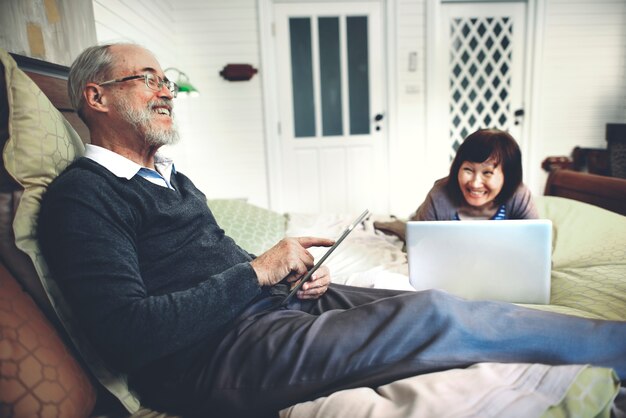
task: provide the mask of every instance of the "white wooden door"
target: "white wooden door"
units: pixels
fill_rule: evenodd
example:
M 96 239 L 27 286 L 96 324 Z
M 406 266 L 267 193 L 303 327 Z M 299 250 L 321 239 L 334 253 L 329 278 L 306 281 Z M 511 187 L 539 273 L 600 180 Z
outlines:
M 277 168 L 281 174 L 277 185 L 283 211 L 339 213 L 360 212 L 367 208 L 376 212 L 386 212 L 388 208 L 387 183 L 387 139 L 385 126 L 383 33 L 380 2 L 315 2 L 274 4 L 275 44 L 277 72 L 278 108 L 280 123 L 280 168 L 269 167 L 270 171 Z
M 435 52 L 430 69 L 433 93 L 429 95 L 428 140 L 429 160 L 436 174 L 444 175 L 462 140 L 469 134 L 480 128 L 497 128 L 510 132 L 524 150 L 524 117 L 523 94 L 526 29 L 526 2 L 483 3 L 464 2 L 460 3 L 445 3 L 441 5 L 436 36 L 432 44 Z

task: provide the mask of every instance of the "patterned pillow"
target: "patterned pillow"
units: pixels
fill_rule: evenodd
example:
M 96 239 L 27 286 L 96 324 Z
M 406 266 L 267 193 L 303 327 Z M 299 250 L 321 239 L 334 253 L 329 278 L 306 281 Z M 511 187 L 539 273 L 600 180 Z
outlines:
M 540 216 L 553 220 L 553 237 L 551 306 L 567 308 L 561 312 L 603 319 L 618 320 L 626 320 L 626 238 L 626 217 L 592 205 L 564 198 L 548 196 L 541 196 L 536 199 Z
M 11 56 L 0 48 L 0 62 L 3 66 L 9 107 L 8 128 L 9 136 L 3 151 L 3 162 L 8 173 L 24 190 L 15 213 L 13 228 L 16 246 L 29 256 L 57 314 L 78 349 L 94 374 L 106 388 L 118 398 L 130 412 L 136 412 L 140 406 L 138 400 L 128 389 L 125 376 L 114 373 L 106 367 L 75 324 L 70 311 L 55 283 L 49 276 L 48 269 L 38 247 L 36 236 L 36 222 L 41 198 L 48 184 L 78 156 L 84 152 L 84 145 L 72 127 L 31 79 L 19 69 Z
M 218 223 L 228 236 L 234 239 L 237 244 L 250 253 L 258 255 L 269 249 L 285 236 L 286 220 L 284 215 L 250 204 L 242 200 L 219 200 L 208 200 L 208 204 Z
M 54 416 L 70 418 L 79 418 L 87 416 L 93 410 L 96 395 L 94 387 L 56 332 L 54 328 L 37 307 L 29 295 L 23 291 L 6 269 L 0 264 L 0 336 L 0 372 L 2 376 L 0 380 L 0 417 L 43 417 Z

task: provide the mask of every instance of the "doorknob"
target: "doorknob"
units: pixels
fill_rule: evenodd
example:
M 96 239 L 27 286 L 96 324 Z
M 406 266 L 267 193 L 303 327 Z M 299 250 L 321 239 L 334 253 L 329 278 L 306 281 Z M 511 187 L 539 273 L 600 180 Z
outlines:
M 379 123 L 384 117 L 385 116 L 381 113 L 379 113 L 374 116 L 374 119 L 376 123 L 375 130 L 380 132 L 381 128 Z
M 515 125 L 519 125 L 520 124 L 520 120 L 523 118 L 525 111 L 524 113 L 524 109 L 517 109 L 514 113 L 514 123 Z

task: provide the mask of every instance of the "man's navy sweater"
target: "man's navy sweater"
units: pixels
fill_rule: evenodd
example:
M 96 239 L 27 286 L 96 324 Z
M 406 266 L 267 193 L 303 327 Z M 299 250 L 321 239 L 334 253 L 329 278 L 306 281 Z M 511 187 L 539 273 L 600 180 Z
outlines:
M 43 198 L 38 227 L 38 236 L 42 251 L 54 277 L 59 283 L 73 311 L 78 317 L 92 342 L 110 364 L 122 371 L 130 372 L 167 356 L 176 361 L 176 354 L 194 351 L 194 347 L 208 342 L 262 292 L 250 262 L 252 258 L 220 229 L 208 207 L 205 196 L 181 173 L 172 174 L 173 190 L 156 185 L 136 175 L 129 180 L 117 177 L 105 168 L 89 159 L 80 158 L 51 184 Z

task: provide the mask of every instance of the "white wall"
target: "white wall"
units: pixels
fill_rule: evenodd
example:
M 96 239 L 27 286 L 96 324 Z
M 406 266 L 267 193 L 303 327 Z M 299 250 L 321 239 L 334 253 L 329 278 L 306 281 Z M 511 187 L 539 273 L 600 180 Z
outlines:
M 113 0 L 93 0 L 93 5 L 97 40 L 99 44 L 119 42 L 130 42 L 139 44 L 154 52 L 163 69 L 179 66 L 179 54 L 172 2 L 165 0 L 135 0 L 131 1 Z M 179 145 L 167 148 L 163 151 L 174 158 L 177 169 L 184 172 L 184 168 L 187 164 L 187 150 L 183 140 Z M 188 137 L 186 118 L 187 118 L 186 103 L 180 103 L 178 99 L 175 103 L 175 114 L 181 133 L 182 138 Z M 168 72 L 169 77 L 174 77 Z
M 217 74 L 226 63 L 249 63 L 260 71 L 260 44 L 256 0 L 178 0 L 174 6 L 164 1 L 137 0 L 132 2 L 93 0 L 99 41 L 129 39 L 139 42 L 155 52 L 164 66 L 175 66 L 186 72 L 201 94 L 198 99 L 177 100 L 177 116 L 181 125 L 182 143 L 167 152 L 173 153 L 179 170 L 189 175 L 208 196 L 214 198 L 247 198 L 250 202 L 263 206 L 268 204 L 263 116 L 263 93 L 258 74 L 248 82 L 227 82 Z M 527 109 L 535 117 L 531 122 L 534 146 L 528 156 L 531 171 L 525 173 L 526 180 L 536 194 L 542 194 L 545 176 L 539 165 L 549 155 L 569 155 L 575 146 L 606 148 L 605 123 L 626 121 L 626 0 L 534 0 L 537 12 L 543 13 L 536 29 L 542 36 L 536 46 L 536 71 L 533 83 L 537 95 Z M 425 83 L 426 33 L 426 7 L 431 0 L 394 0 L 389 10 L 391 21 L 388 58 L 395 60 L 395 73 L 390 75 L 391 87 L 388 119 L 390 123 L 391 212 L 406 217 L 421 201 L 435 178 L 426 170 L 425 137 L 426 87 Z M 408 57 L 411 52 L 417 53 L 417 70 L 408 71 Z
M 268 201 L 261 81 L 258 73 L 250 81 L 230 82 L 225 80 L 218 74 L 226 64 L 233 63 L 251 64 L 261 72 L 260 63 L 258 20 L 255 0 L 231 0 L 227 1 L 185 0 L 177 2 L 174 16 L 178 33 L 180 67 L 188 74 L 192 82 L 202 92 L 200 97 L 189 100 L 189 130 L 185 131 L 184 144 L 187 150 L 187 166 L 183 170 L 207 196 L 223 198 L 246 198 L 252 203 L 267 207 Z
M 390 132 L 390 208 L 397 216 L 406 217 L 419 206 L 435 179 L 427 171 L 427 161 L 425 137 L 426 97 L 425 73 L 426 41 L 426 0 L 397 0 L 394 19 L 395 23 L 391 29 L 392 43 L 397 43 L 395 85 L 391 87 L 395 90 L 396 103 L 390 103 L 390 117 L 395 119 L 396 131 Z M 409 56 L 412 52 L 417 54 L 417 67 L 414 72 L 409 70 Z
M 218 74 L 226 63 L 248 63 L 259 68 L 259 43 L 255 0 L 208 1 L 204 0 L 159 1 L 145 0 L 126 1 L 118 0 L 94 0 L 94 11 L 99 42 L 130 40 L 142 44 L 157 54 L 163 68 L 174 67 L 183 71 L 201 94 L 198 98 L 176 98 L 175 103 L 175 115 L 181 135 L 181 143 L 163 150 L 175 159 L 176 168 L 191 178 L 197 186 L 210 198 L 245 198 L 259 206 L 268 206 L 263 129 L 262 96 L 260 78 L 256 75 L 250 82 L 228 82 Z M 167 76 L 175 79 L 177 73 L 168 71 Z
M 131 1 L 113 0 L 93 0 L 94 13 L 98 43 L 119 42 L 134 42 L 144 46 L 152 51 L 157 57 L 164 68 L 174 65 L 178 60 L 176 33 L 174 21 L 172 14 L 172 3 L 165 0 L 135 0 Z
M 548 0 L 543 4 L 545 11 L 542 43 L 538 46 L 541 65 L 536 81 L 539 88 L 537 100 L 537 126 L 533 167 L 539 167 L 542 160 L 547 156 L 570 155 L 575 146 L 598 148 L 606 148 L 605 125 L 611 122 L 626 122 L 626 0 Z M 540 170 L 528 174 L 534 190 L 542 190 L 547 175 Z

